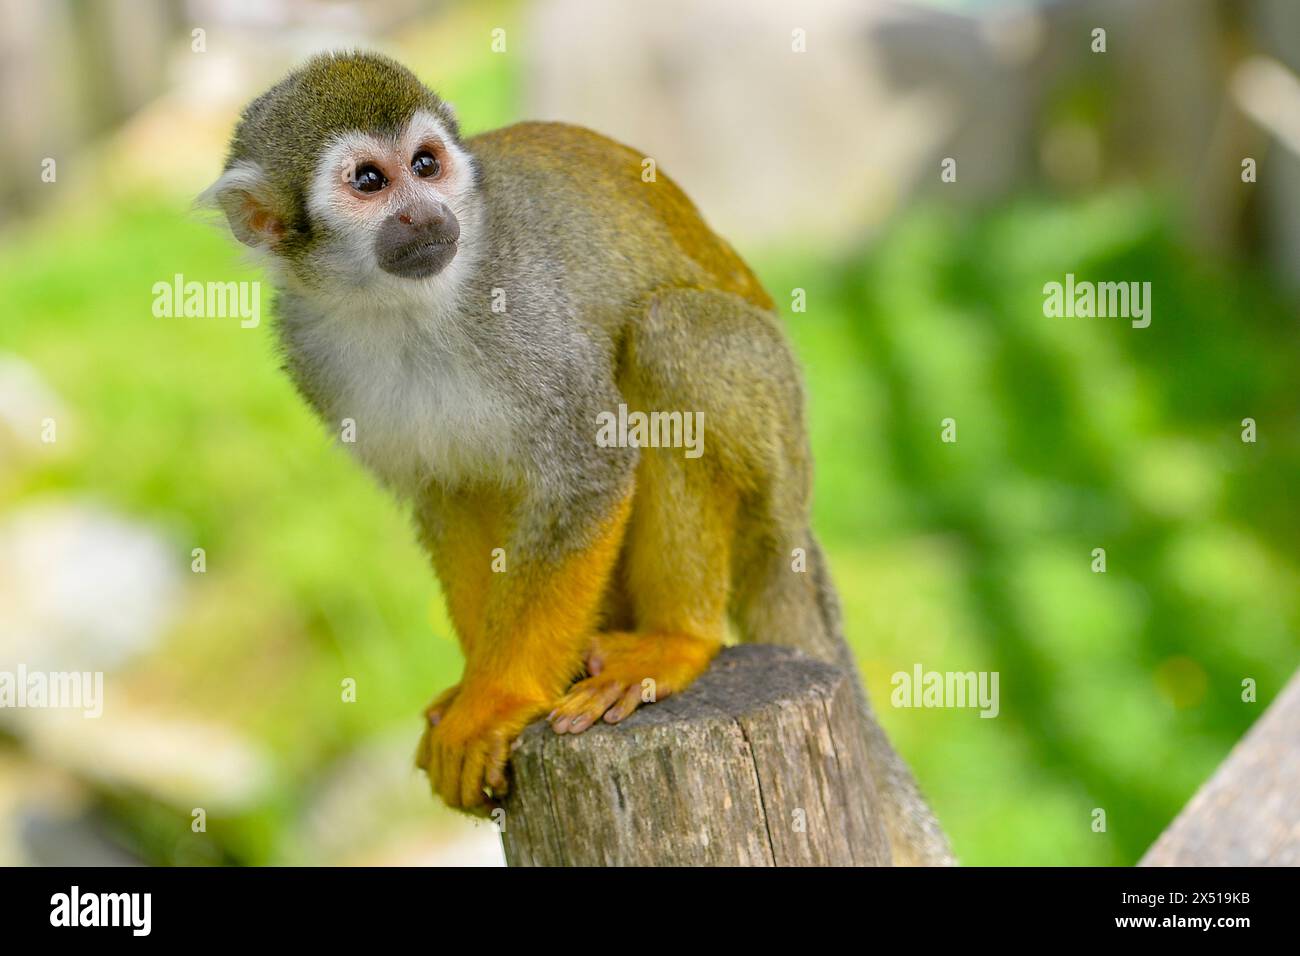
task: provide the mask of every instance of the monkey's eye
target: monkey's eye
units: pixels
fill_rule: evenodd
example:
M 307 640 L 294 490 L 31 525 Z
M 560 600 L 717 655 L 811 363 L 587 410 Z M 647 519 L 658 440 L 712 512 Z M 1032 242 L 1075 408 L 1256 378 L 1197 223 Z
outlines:
M 441 172 L 441 162 L 428 150 L 419 150 L 412 159 L 411 168 L 415 175 L 422 178 L 436 178 Z
M 388 184 L 388 180 L 378 168 L 372 164 L 365 164 L 357 168 L 352 181 L 352 186 L 362 193 L 372 193 L 381 190 Z

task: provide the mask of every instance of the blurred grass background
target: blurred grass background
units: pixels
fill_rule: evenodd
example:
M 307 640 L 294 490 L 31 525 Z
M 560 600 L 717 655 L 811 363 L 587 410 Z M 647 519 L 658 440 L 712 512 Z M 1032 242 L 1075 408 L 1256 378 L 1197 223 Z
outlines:
M 1192 248 L 1182 227 L 1186 201 L 1173 190 L 1127 183 L 1068 198 L 1027 190 L 1013 200 L 956 209 L 932 197 L 908 206 L 877 236 L 828 253 L 803 248 L 743 248 L 780 304 L 806 289 L 807 312 L 782 311 L 806 372 L 816 471 L 815 525 L 828 549 L 851 636 L 884 725 L 914 768 L 961 861 L 974 864 L 1133 864 L 1293 672 L 1300 654 L 1295 486 L 1300 464 L 1296 299 L 1258 264 Z M 342 837 L 334 857 L 323 856 L 304 817 L 328 772 L 367 742 L 389 735 L 414 749 L 421 705 L 459 676 L 459 655 L 430 572 L 401 509 L 334 445 L 279 372 L 270 323 L 232 333 L 230 322 L 147 318 L 153 282 L 170 277 L 254 279 L 231 241 L 142 176 L 95 199 L 20 223 L 0 239 L 9 268 L 0 273 L 0 350 L 24 357 L 73 411 L 67 452 L 0 483 L 0 509 L 76 494 L 164 530 L 183 569 L 194 545 L 206 548 L 208 571 L 188 584 L 183 611 L 156 650 L 132 665 L 116 686 L 161 708 L 210 715 L 266 749 L 275 774 L 260 798 L 210 819 L 200 848 L 174 837 L 190 809 L 109 785 L 96 792 L 94 813 L 114 840 L 150 862 L 276 863 L 366 858 Z M 512 59 L 410 53 L 474 132 L 519 119 L 523 76 Z M 1122 320 L 1043 318 L 1042 283 L 1065 274 L 1151 281 L 1155 321 L 1139 332 Z M 1001 717 L 989 721 L 967 710 L 897 710 L 888 706 L 891 674 L 920 662 L 930 669 L 1000 671 Z M 429 804 L 427 827 L 441 835 L 469 826 Z M 443 23 L 437 35 L 410 40 L 454 50 L 456 34 Z M 356 679 L 358 703 L 340 706 L 340 680 Z M 1260 703 L 1242 704 L 1242 679 L 1258 681 Z M 958 421 L 958 443 L 939 442 L 941 420 Z M 1241 442 L 1241 419 L 1259 421 L 1258 443 Z M 1107 573 L 1089 570 L 1096 547 L 1107 549 Z M 1096 807 L 1107 811 L 1107 832 L 1090 829 Z

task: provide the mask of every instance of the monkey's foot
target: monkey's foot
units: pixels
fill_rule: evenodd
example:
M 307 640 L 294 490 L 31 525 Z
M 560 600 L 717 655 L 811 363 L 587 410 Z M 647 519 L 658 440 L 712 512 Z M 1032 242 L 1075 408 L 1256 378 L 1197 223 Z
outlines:
M 651 703 L 683 690 L 703 672 L 720 648 L 720 642 L 687 634 L 610 632 L 598 634 L 587 660 L 589 677 L 573 685 L 547 718 L 556 733 L 580 733 L 602 718 L 612 724 L 624 719 L 644 703 Z
M 436 699 L 428 711 L 428 722 L 418 753 L 417 764 L 427 772 L 432 790 L 450 807 L 483 815 L 508 788 L 506 769 L 511 745 L 525 726 L 546 710 L 545 700 L 524 698 L 503 688 L 462 683 Z

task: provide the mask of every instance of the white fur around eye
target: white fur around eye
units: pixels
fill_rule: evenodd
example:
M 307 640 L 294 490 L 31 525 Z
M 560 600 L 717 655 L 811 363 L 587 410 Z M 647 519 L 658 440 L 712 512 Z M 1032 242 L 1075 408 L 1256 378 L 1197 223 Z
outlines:
M 478 251 L 477 232 L 478 208 L 475 193 L 474 159 L 456 144 L 437 117 L 425 110 L 418 111 L 401 135 L 392 140 L 361 132 L 345 133 L 333 139 L 323 150 L 307 195 L 307 210 L 312 219 L 326 226 L 333 239 L 319 249 L 320 268 L 330 280 L 331 293 L 346 297 L 375 283 L 388 284 L 389 277 L 379 269 L 370 240 L 379 221 L 396 208 L 409 188 L 429 190 L 453 211 L 461 225 L 460 249 L 455 260 L 439 275 L 428 281 L 438 284 L 437 279 L 447 275 L 444 285 L 467 270 L 467 263 L 475 261 Z M 389 185 L 385 193 L 359 201 L 348 192 L 350 178 L 359 163 L 381 160 L 381 165 L 407 165 L 419 146 L 430 141 L 440 142 L 450 158 L 448 173 L 436 181 L 423 181 L 413 188 L 404 182 Z
M 442 123 L 437 117 L 425 110 L 419 110 L 414 114 L 401 141 L 408 159 L 423 143 L 434 142 L 441 143 L 452 156 L 456 166 L 460 167 L 466 163 L 467 157 L 455 144 Z

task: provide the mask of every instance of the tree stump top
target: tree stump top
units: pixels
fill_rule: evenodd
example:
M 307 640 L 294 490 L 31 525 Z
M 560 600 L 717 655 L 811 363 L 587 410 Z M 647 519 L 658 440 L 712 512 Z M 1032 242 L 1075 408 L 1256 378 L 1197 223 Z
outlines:
M 859 726 L 858 704 L 849 679 L 837 668 L 776 646 L 747 645 L 724 650 L 706 674 L 684 693 L 642 708 L 618 725 L 599 724 L 580 735 L 556 735 L 541 721 L 525 731 L 512 758 L 513 784 L 505 806 L 503 841 L 510 865 L 839 865 L 888 863 L 890 852 Z

